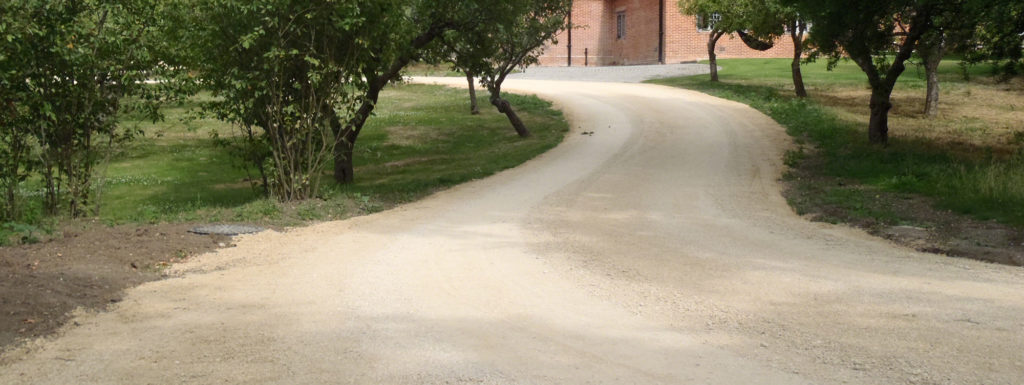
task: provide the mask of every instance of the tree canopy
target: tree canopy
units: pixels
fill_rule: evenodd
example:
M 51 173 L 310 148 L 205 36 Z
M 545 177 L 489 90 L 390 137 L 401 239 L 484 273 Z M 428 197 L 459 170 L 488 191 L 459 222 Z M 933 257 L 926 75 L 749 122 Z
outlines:
M 451 59 L 457 69 L 479 76 L 481 84 L 489 91 L 491 104 L 506 115 L 519 135 L 524 137 L 529 136 L 529 130 L 517 116 L 510 103 L 501 96 L 502 83 L 517 68 L 522 68 L 536 63 L 545 43 L 551 40 L 556 33 L 567 28 L 567 17 L 571 9 L 571 0 L 516 0 L 493 3 L 480 21 L 461 29 L 447 31 L 442 38 L 440 60 Z
M 166 71 L 152 48 L 158 39 L 153 35 L 154 15 L 160 4 L 145 0 L 91 0 L 69 1 L 24 0 L 0 3 L 0 72 L 2 141 L 2 180 L 7 193 L 7 216 L 16 212 L 12 188 L 34 170 L 45 180 L 45 210 L 53 214 L 63 206 L 72 217 L 98 210 L 98 203 L 92 199 L 99 190 L 93 185 L 95 166 L 113 145 L 132 139 L 138 132 L 118 126 L 118 114 L 128 109 L 156 118 L 161 86 L 146 86 L 145 81 Z M 107 151 L 99 151 L 96 146 L 104 146 Z

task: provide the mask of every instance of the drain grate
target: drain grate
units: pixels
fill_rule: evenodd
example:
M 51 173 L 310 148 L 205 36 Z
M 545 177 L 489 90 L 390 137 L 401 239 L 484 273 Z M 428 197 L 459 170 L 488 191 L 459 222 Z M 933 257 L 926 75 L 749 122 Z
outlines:
M 213 225 L 204 225 L 193 228 L 188 232 L 201 235 L 215 235 L 234 236 L 238 235 L 258 233 L 267 230 L 264 228 L 255 226 L 247 225 L 219 224 Z

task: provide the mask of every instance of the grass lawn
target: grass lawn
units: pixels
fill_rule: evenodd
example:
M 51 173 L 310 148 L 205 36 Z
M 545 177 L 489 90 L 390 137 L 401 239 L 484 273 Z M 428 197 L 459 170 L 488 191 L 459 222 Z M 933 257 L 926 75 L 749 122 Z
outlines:
M 923 70 L 911 65 L 900 79 L 893 94 L 894 107 L 890 114 L 890 145 L 885 148 L 867 144 L 868 103 L 870 92 L 864 75 L 852 62 L 844 62 L 829 73 L 822 62 L 803 66 L 804 78 L 811 96 L 807 101 L 793 97 L 788 59 L 736 59 L 719 61 L 721 82 L 717 84 L 707 81 L 707 75 L 657 80 L 653 83 L 687 88 L 746 103 L 770 116 L 788 129 L 800 147 L 786 155 L 786 163 L 794 169 L 788 175 L 798 193 L 788 196 L 798 211 L 821 214 L 830 221 L 868 220 L 887 225 L 917 223 L 894 208 L 900 203 L 884 199 L 883 195 L 904 194 L 926 197 L 938 210 L 950 210 L 984 220 L 992 220 L 1024 228 L 1024 91 L 1019 78 L 1000 84 L 991 75 L 990 67 L 981 66 L 968 68 L 969 80 L 965 80 L 960 65 L 951 59 L 940 67 L 941 90 L 940 116 L 932 120 L 922 115 L 926 87 Z
M 356 183 L 339 187 L 326 173 L 321 198 L 305 202 L 284 204 L 262 197 L 247 180 L 260 178 L 255 171 L 248 172 L 211 138 L 215 132 L 222 137 L 236 135 L 231 126 L 212 119 L 183 120 L 204 96 L 167 109 L 165 121 L 157 123 L 126 120 L 121 124 L 137 126 L 146 134 L 112 155 L 101 178 L 97 178 L 102 204 L 99 219 L 108 225 L 136 223 L 183 222 L 247 222 L 276 226 L 298 225 L 310 221 L 338 219 L 385 209 L 420 198 L 453 185 L 483 177 L 520 164 L 557 145 L 569 128 L 560 112 L 553 110 L 550 104 L 532 96 L 507 95 L 534 135 L 527 139 L 518 138 L 505 116 L 485 107 L 480 115 L 470 116 L 466 91 L 437 86 L 419 85 L 401 85 L 390 88 L 383 93 L 375 115 L 364 129 L 356 145 L 355 164 Z

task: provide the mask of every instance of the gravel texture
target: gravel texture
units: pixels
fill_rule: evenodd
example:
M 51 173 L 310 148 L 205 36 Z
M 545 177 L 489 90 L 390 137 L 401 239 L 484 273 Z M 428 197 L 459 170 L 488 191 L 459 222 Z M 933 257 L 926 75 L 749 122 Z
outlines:
M 639 83 L 651 79 L 704 74 L 709 73 L 708 65 L 704 64 L 689 63 L 682 64 L 590 67 L 531 67 L 524 72 L 511 75 L 509 79 L 554 80 L 600 82 Z
M 812 223 L 794 213 L 780 193 L 783 155 L 792 142 L 781 126 L 749 107 L 694 92 L 655 85 L 535 81 L 507 83 L 509 92 L 535 93 L 556 103 L 571 121 L 573 131 L 560 146 L 519 167 L 439 193 L 400 208 L 340 222 L 240 237 L 236 246 L 192 259 L 169 270 L 181 278 L 153 282 L 133 289 L 107 313 L 81 315 L 59 336 L 0 356 L 0 384 L 707 384 L 852 384 L 1021 384 L 1024 346 L 1024 275 L 1020 268 L 918 253 L 845 226 Z M 464 79 L 443 77 L 435 82 L 462 86 Z

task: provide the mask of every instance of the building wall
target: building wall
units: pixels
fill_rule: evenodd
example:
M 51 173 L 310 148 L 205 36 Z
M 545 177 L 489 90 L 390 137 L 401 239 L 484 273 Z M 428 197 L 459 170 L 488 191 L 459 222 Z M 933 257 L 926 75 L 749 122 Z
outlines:
M 695 17 L 684 15 L 680 12 L 676 1 L 666 0 L 666 63 L 676 63 L 708 59 L 707 43 L 711 33 L 698 31 Z M 781 58 L 792 57 L 794 47 L 791 39 L 787 35 L 776 41 L 774 47 L 766 51 L 759 51 L 748 48 L 736 34 L 730 34 L 721 38 L 716 45 L 716 53 L 718 58 Z
M 611 2 L 610 27 L 608 32 L 611 37 L 610 44 L 602 48 L 612 57 L 609 64 L 616 65 L 657 64 L 659 59 L 659 0 L 616 0 Z M 616 38 L 617 28 L 617 16 L 620 12 L 625 15 L 626 35 L 621 39 Z
M 572 22 L 576 27 L 571 31 L 572 39 L 571 54 L 568 46 L 569 42 L 569 31 L 563 31 L 556 35 L 553 44 L 549 44 L 545 49 L 544 55 L 540 57 L 540 64 L 547 66 L 567 66 L 570 54 L 573 66 L 583 66 L 586 60 L 588 65 L 607 65 L 610 56 L 603 56 L 602 48 L 610 38 L 614 38 L 614 35 L 608 36 L 608 32 L 614 28 L 614 24 L 608 25 L 610 2 L 606 0 L 575 0 L 571 14 Z
M 572 66 L 630 65 L 659 63 L 659 1 L 665 1 L 665 63 L 689 62 L 708 59 L 707 44 L 709 33 L 697 31 L 695 17 L 682 15 L 675 0 L 575 0 L 572 12 L 572 23 L 577 26 L 572 32 Z M 792 40 L 785 36 L 775 43 L 775 47 L 767 51 L 751 50 L 734 34 L 721 38 L 717 44 L 716 51 L 719 58 L 750 58 L 791 57 L 793 50 Z M 563 31 L 556 36 L 557 44 L 549 44 L 540 58 L 540 66 L 567 66 L 570 53 L 568 47 L 568 31 Z M 626 14 L 626 36 L 622 39 L 617 38 L 617 15 L 620 11 Z

